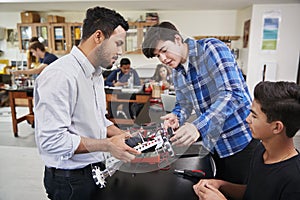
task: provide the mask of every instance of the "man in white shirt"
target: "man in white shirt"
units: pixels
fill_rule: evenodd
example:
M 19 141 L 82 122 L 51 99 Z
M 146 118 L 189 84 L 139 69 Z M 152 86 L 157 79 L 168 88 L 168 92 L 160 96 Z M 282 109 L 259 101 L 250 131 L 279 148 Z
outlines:
M 45 172 L 44 183 L 49 199 L 94 199 L 101 190 L 95 183 L 92 176 L 91 167 L 96 166 L 103 167 L 101 162 L 105 160 L 105 153 L 108 152 L 116 158 L 124 162 L 128 162 L 135 158 L 134 154 L 140 153 L 125 144 L 125 139 L 130 136 L 115 126 L 105 117 L 106 107 L 104 84 L 101 67 L 105 68 L 112 65 L 117 59 L 122 52 L 122 46 L 124 43 L 128 24 L 122 16 L 114 11 L 103 7 L 95 7 L 87 10 L 82 31 L 82 39 L 78 47 L 74 46 L 70 54 L 64 56 L 48 66 L 37 79 L 34 90 L 35 108 L 35 124 L 36 142 L 41 156 L 45 163 Z

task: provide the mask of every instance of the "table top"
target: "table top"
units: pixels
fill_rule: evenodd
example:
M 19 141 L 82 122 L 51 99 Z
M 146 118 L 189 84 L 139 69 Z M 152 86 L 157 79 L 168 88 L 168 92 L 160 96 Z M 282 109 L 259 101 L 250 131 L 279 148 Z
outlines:
M 209 155 L 204 157 L 196 156 L 180 158 L 174 162 L 167 168 L 145 173 L 130 173 L 118 171 L 111 177 L 107 178 L 107 184 L 100 196 L 99 199 L 121 200 L 167 200 L 165 199 L 180 200 L 186 199 L 193 200 L 198 200 L 198 198 L 194 192 L 192 186 L 200 180 L 196 178 L 185 177 L 174 174 L 174 170 L 177 169 L 183 170 L 184 169 L 200 169 L 206 173 L 206 178 L 213 178 L 213 168 L 210 156 Z
M 105 93 L 108 94 L 118 94 L 131 95 L 135 94 L 142 95 L 151 95 L 151 93 L 142 91 L 136 92 L 123 92 L 119 89 L 115 89 L 105 88 Z M 7 88 L 1 88 L 7 91 L 16 92 L 33 92 L 34 88 L 35 87 L 22 87 L 14 88 L 11 87 Z
M 5 88 L 5 90 L 15 92 L 24 92 L 33 91 L 34 88 L 32 87 L 20 87 L 16 88 L 8 87 L 10 88 Z
M 121 87 L 105 87 L 105 93 L 108 94 L 114 94 L 135 95 L 135 94 L 142 95 L 151 95 L 153 94 L 149 92 L 145 92 L 144 90 L 133 91 L 130 91 L 129 87 L 127 91 L 127 88 L 122 89 Z
M 28 97 L 33 97 L 33 92 L 34 88 L 32 87 L 20 87 L 16 89 L 12 88 L 5 88 L 6 91 L 11 92 L 26 92 L 26 93 Z

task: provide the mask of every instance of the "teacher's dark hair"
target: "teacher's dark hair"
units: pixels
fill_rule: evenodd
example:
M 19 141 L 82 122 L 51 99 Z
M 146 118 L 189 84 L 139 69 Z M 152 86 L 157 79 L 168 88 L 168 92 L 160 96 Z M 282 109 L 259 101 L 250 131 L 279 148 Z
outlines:
M 87 39 L 94 33 L 98 30 L 101 30 L 105 37 L 105 38 L 109 38 L 115 29 L 119 26 L 121 26 L 126 32 L 129 28 L 128 22 L 120 15 L 120 14 L 113 10 L 107 9 L 109 8 L 99 7 L 95 7 L 93 8 L 89 8 L 86 12 L 86 17 L 83 22 L 82 35 L 82 39 L 83 41 Z

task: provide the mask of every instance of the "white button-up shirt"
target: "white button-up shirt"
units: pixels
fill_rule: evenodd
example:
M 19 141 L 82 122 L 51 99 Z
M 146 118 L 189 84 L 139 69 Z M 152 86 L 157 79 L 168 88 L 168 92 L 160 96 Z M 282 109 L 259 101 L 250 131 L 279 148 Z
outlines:
M 107 134 L 107 127 L 113 124 L 105 118 L 106 108 L 106 104 L 104 86 L 104 81 L 102 76 L 100 67 L 95 69 L 82 52 L 77 47 L 73 47 L 72 51 L 67 55 L 50 64 L 39 76 L 36 81 L 34 91 L 35 132 L 36 136 L 36 142 L 40 153 L 47 167 L 53 167 L 61 169 L 74 169 L 81 168 L 89 164 L 104 160 L 104 152 L 96 152 L 80 154 L 73 154 L 80 144 L 80 136 L 91 138 L 102 139 L 106 138 Z

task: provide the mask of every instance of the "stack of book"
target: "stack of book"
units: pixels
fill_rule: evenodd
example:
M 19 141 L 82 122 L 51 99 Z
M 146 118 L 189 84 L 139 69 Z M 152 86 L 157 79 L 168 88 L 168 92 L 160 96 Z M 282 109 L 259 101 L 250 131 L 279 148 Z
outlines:
M 54 30 L 55 34 L 55 39 L 63 39 L 64 37 L 63 28 L 61 27 L 57 27 L 54 29 L 55 31 Z

